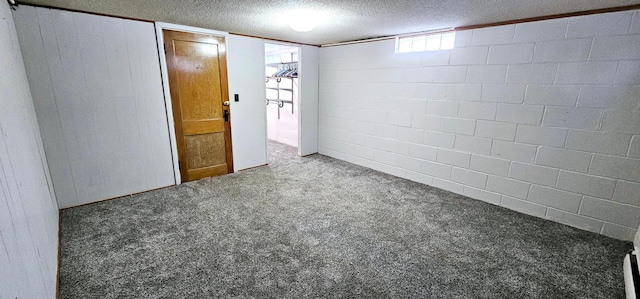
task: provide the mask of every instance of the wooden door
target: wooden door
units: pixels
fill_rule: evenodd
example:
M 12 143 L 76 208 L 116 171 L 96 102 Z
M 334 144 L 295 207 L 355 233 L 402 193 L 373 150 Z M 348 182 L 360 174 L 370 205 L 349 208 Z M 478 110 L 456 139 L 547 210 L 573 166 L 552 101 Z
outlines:
M 163 30 L 164 42 L 169 78 L 169 85 L 172 101 L 176 139 L 181 178 L 184 182 L 233 172 L 233 163 L 232 150 L 226 62 L 226 51 L 224 37 L 212 36 L 200 34 Z

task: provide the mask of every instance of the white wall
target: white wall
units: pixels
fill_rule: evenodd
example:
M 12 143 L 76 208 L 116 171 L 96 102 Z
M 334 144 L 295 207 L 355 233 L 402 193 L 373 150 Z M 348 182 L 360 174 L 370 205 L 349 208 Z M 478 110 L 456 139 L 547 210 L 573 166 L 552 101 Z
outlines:
M 175 183 L 161 81 L 158 55 L 155 38 L 154 24 L 150 23 L 42 8 L 20 6 L 14 15 L 41 131 L 59 206 L 63 208 L 167 186 Z
M 627 11 L 493 27 L 457 32 L 455 49 L 422 53 L 394 54 L 394 40 L 320 49 L 320 112 L 319 145 L 321 153 L 529 214 L 621 239 L 631 240 L 640 220 L 640 11 Z
M 299 147 L 298 152 L 300 156 L 310 155 L 318 152 L 318 104 L 319 64 L 319 47 L 301 45 L 300 64 L 300 70 L 302 74 L 300 78 L 300 114 Z
M 0 298 L 54 298 L 56 293 L 58 237 L 58 207 L 49 183 L 49 176 L 36 116 L 11 12 L 7 2 L 1 2 L 0 8 L 0 78 L 0 245 Z
M 264 82 L 264 51 L 262 39 L 253 38 L 234 35 L 229 35 L 227 42 L 227 60 L 229 89 L 231 104 L 231 116 L 234 165 L 235 171 L 267 164 L 266 137 L 265 93 Z M 239 102 L 234 102 L 234 94 L 239 94 Z

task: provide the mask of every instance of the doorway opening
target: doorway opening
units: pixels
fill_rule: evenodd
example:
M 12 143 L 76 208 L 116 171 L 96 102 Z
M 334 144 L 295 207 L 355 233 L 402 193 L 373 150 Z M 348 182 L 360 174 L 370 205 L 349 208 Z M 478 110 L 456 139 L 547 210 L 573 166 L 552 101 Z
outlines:
M 300 90 L 299 79 L 300 75 L 299 68 L 299 57 L 300 48 L 296 46 L 271 43 L 265 43 L 265 70 L 267 129 L 267 139 L 269 146 L 267 147 L 269 152 L 283 148 L 280 146 L 272 146 L 274 143 L 287 145 L 296 149 L 296 152 L 299 145 L 299 122 Z

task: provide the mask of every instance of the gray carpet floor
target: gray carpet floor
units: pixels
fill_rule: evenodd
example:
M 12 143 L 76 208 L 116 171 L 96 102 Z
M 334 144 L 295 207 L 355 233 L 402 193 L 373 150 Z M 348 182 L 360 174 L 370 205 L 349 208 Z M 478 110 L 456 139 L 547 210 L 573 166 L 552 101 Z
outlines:
M 522 214 L 435 188 L 405 180 L 324 156 L 297 157 L 294 148 L 270 142 L 270 165 L 228 175 L 61 211 L 61 251 L 59 292 L 61 298 L 425 298 L 624 298 L 622 257 L 632 244 Z

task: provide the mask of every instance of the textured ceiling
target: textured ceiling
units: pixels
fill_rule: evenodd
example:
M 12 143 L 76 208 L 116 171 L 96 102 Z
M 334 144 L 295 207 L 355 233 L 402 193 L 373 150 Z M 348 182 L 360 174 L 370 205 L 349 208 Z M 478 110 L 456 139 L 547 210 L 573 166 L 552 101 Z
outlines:
M 587 10 L 639 4 L 640 0 L 391 0 L 382 1 L 338 0 L 299 1 L 287 0 L 146 0 L 28 0 L 22 2 L 126 17 L 188 25 L 242 34 L 317 45 L 438 29 L 473 25 Z M 306 33 L 299 33 L 292 30 L 287 26 L 286 13 L 294 8 L 315 10 L 323 13 L 324 21 L 313 30 Z

